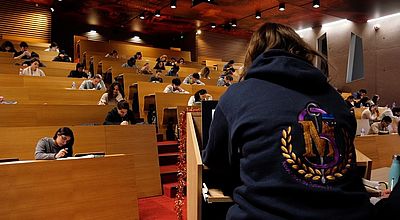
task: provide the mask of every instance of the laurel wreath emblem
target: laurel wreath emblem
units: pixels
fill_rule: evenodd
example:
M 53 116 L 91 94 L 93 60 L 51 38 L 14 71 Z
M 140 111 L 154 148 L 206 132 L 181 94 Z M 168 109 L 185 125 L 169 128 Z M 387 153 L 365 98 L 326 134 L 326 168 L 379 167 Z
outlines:
M 292 138 L 291 133 L 292 129 L 290 125 L 286 131 L 285 128 L 282 132 L 281 145 L 282 154 L 286 161 L 293 170 L 298 174 L 308 181 L 315 182 L 324 182 L 323 180 L 325 179 L 329 181 L 334 181 L 343 177 L 343 176 L 348 170 L 351 166 L 352 158 L 352 152 L 346 152 L 346 158 L 342 162 L 335 166 L 331 168 L 325 169 L 321 169 L 313 168 L 304 163 L 293 151 L 293 147 L 291 143 Z

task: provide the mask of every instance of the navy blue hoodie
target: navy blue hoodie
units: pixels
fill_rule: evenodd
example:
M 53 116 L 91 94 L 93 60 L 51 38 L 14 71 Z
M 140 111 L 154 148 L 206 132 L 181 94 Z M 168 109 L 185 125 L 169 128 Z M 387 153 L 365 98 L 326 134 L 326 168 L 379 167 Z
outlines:
M 355 117 L 349 112 L 343 99 L 327 81 L 326 77 L 316 68 L 306 61 L 294 55 L 281 50 L 269 50 L 258 57 L 250 68 L 244 81 L 232 85 L 220 99 L 214 114 L 214 118 L 211 124 L 209 141 L 203 153 L 203 161 L 219 186 L 228 194 L 233 193 L 235 204 L 228 210 L 227 219 L 371 219 L 371 205 L 360 178 L 355 171 L 355 151 L 353 143 L 356 129 Z

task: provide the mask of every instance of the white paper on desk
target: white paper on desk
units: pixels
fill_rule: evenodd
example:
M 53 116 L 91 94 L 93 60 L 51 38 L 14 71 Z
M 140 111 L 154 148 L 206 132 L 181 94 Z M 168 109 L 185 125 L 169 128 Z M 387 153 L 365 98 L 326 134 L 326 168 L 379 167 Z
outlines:
M 69 160 L 80 159 L 91 158 L 95 158 L 95 155 L 91 154 L 92 155 L 88 155 L 79 157 L 73 157 L 61 158 L 56 159 L 58 160 Z

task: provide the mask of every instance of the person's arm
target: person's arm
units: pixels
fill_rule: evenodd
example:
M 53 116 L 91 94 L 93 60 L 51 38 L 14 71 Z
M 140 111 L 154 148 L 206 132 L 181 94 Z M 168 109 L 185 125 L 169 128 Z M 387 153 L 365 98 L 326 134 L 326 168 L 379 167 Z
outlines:
M 370 127 L 370 129 L 368 133 L 369 134 L 378 134 L 379 133 L 379 129 L 376 123 L 373 123 Z
M 104 93 L 101 97 L 98 103 L 98 105 L 107 105 L 108 101 L 107 102 L 108 97 L 108 93 Z
M 115 98 L 117 102 L 119 102 L 123 100 L 124 100 L 124 98 L 120 92 L 118 92 L 118 94 L 116 98 Z
M 56 153 L 47 153 L 46 150 L 46 146 L 48 145 L 48 141 L 47 143 L 46 139 L 43 138 L 39 140 L 36 146 L 35 155 L 35 159 L 38 160 L 53 160 L 55 159 Z
M 30 71 L 28 69 L 30 68 L 28 67 L 24 69 L 23 69 L 21 74 L 19 75 L 26 76 L 30 75 L 28 71 Z
M 14 59 L 22 59 L 22 56 L 23 58 L 26 54 L 26 51 L 25 51 L 19 55 L 15 56 Z
M 167 86 L 166 86 L 163 92 L 166 93 L 173 93 L 173 89 L 171 87 L 173 86 L 169 85 Z
M 228 121 L 221 108 L 218 105 L 215 110 L 214 117 L 211 123 L 209 134 L 209 139 L 206 148 L 202 152 L 202 156 L 203 164 L 209 168 L 209 175 L 211 180 L 215 183 L 217 187 L 223 189 L 224 193 L 232 194 L 233 189 L 237 183 L 237 177 L 239 170 L 239 165 L 238 152 L 231 149 L 232 147 L 230 140 Z
M 205 83 L 201 82 L 203 81 L 197 80 L 196 79 L 196 83 L 199 85 L 205 85 Z
M 195 103 L 195 97 L 193 96 L 191 96 L 188 101 L 188 105 L 187 103 L 188 106 L 193 106 Z
M 116 119 L 113 113 L 112 115 L 112 112 L 114 111 L 110 111 L 107 115 L 104 122 L 103 121 L 103 125 L 118 125 L 122 122 L 120 122 L 117 120 Z
M 98 90 L 106 91 L 107 88 L 106 87 L 103 80 L 101 80 L 100 83 L 100 89 Z
M 186 76 L 182 83 L 185 84 L 190 84 L 190 79 L 188 75 L 187 78 Z
M 85 90 L 86 88 L 85 83 L 86 85 L 86 80 L 84 80 L 81 84 L 79 88 L 81 90 Z
M 45 73 L 40 69 L 39 68 L 39 73 L 41 77 L 44 77 L 45 75 Z

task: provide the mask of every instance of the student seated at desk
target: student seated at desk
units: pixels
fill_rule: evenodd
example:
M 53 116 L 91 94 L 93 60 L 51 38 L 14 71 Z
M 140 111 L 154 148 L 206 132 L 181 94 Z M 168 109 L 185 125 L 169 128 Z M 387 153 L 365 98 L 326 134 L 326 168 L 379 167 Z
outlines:
M 196 92 L 193 96 L 190 97 L 188 102 L 188 106 L 192 106 L 197 105 L 201 103 L 201 101 L 206 100 L 212 100 L 212 96 L 210 94 L 209 95 L 205 89 L 200 89 L 200 90 Z
M 176 93 L 186 94 L 190 93 L 184 90 L 184 89 L 180 87 L 181 84 L 181 80 L 178 78 L 176 78 L 172 80 L 172 84 L 169 85 L 165 87 L 164 92 L 165 93 Z
M 98 101 L 98 105 L 116 105 L 116 104 L 124 99 L 121 93 L 120 94 L 121 89 L 121 85 L 117 82 L 115 82 L 111 84 L 108 90 L 108 92 L 103 94 L 99 102 Z
M 68 56 L 64 50 L 61 50 L 58 55 L 59 56 L 56 56 L 53 60 L 53 61 L 60 62 L 71 62 L 71 58 Z
M 5 52 L 16 53 L 16 51 L 12 42 L 8 41 L 6 41 L 1 45 L 0 50 L 0 52 Z
M 81 90 L 106 90 L 106 87 L 102 79 L 102 76 L 98 74 L 97 73 L 94 77 L 94 78 L 86 80 L 83 81 L 79 88 Z
M 72 70 L 69 74 L 68 77 L 73 78 L 88 78 L 87 72 L 86 74 L 84 71 L 84 64 L 82 63 L 77 63 L 76 66 L 76 70 Z
M 31 54 L 28 50 L 29 47 L 27 43 L 25 42 L 21 42 L 20 44 L 20 48 L 21 48 L 19 52 L 15 52 L 14 55 L 14 59 L 29 59 L 31 58 Z
M 117 107 L 113 108 L 107 115 L 103 125 L 128 125 L 130 121 L 131 124 L 135 124 L 135 120 L 133 112 L 129 109 L 129 104 L 127 101 L 123 100 L 119 102 L 118 101 Z
M 71 129 L 67 127 L 62 127 L 57 130 L 53 138 L 45 137 L 39 140 L 36 147 L 35 154 L 35 160 L 51 160 L 68 157 L 72 157 L 73 153 L 72 149 L 74 142 L 74 135 Z
M 56 42 L 52 42 L 49 46 L 49 47 L 44 50 L 45 51 L 47 52 L 52 51 L 59 52 L 59 48 L 57 43 Z
M 376 122 L 371 125 L 368 133 L 369 135 L 372 134 L 387 134 L 389 133 L 389 129 L 388 126 L 392 123 L 392 119 L 388 116 L 384 116 L 380 122 Z
M 183 84 L 187 84 L 191 85 L 195 84 L 196 85 L 205 85 L 201 80 L 200 82 L 200 77 L 199 73 L 194 73 L 189 75 L 183 80 Z
M 363 111 L 361 115 L 361 119 L 369 119 L 370 121 L 370 123 L 376 120 L 379 116 L 378 106 L 374 104 L 371 104 L 368 108 Z
M 150 82 L 157 83 L 163 83 L 163 80 L 161 76 L 162 72 L 161 70 L 156 70 L 156 71 L 155 75 L 150 78 Z
M 22 70 L 22 74 L 19 75 L 28 76 L 41 76 L 39 77 L 45 76 L 44 72 L 40 69 L 39 68 L 40 61 L 36 58 L 33 58 L 30 62 L 30 66 Z

